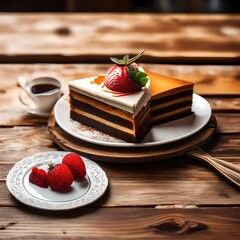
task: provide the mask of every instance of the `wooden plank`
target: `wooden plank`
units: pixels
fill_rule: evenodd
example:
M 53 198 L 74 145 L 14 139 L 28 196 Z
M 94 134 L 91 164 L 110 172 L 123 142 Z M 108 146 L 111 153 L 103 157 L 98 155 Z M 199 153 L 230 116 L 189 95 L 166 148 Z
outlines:
M 216 116 L 218 127 L 218 133 L 240 133 L 240 114 L 238 113 L 214 113 L 215 118 Z
M 93 204 L 93 206 L 106 206 L 110 207 L 119 206 L 157 206 L 155 205 L 164 206 L 178 205 L 187 206 L 229 206 L 227 205 L 236 206 L 240 206 L 240 201 L 239 190 L 226 181 L 220 176 L 215 177 L 217 180 L 209 180 L 215 178 L 210 176 L 210 179 L 203 179 L 198 181 L 194 180 L 179 180 L 176 175 L 176 179 L 170 180 L 161 180 L 141 178 L 126 180 L 119 179 L 115 181 L 110 179 L 110 182 L 108 190 L 104 196 Z M 8 191 L 5 182 L 0 181 L 0 199 L 1 197 L 0 206 L 17 206 L 21 205 L 20 202 L 15 200 Z M 184 171 L 177 171 L 174 174 L 184 175 Z M 211 172 L 212 176 L 217 173 Z M 190 169 L 197 172 L 194 168 Z M 149 171 L 145 174 L 151 174 Z
M 27 156 L 31 155 L 35 153 L 46 151 L 53 151 L 59 149 L 53 142 L 47 129 L 47 127 L 43 126 L 36 126 L 34 127 L 22 127 L 4 128 L 0 128 L 0 140 L 2 148 L 0 150 L 0 162 L 9 162 L 14 163 L 20 159 Z M 217 134 L 204 147 L 205 150 L 211 154 L 225 156 L 232 156 L 232 157 L 240 155 L 240 151 L 239 147 L 240 143 L 240 139 L 239 134 L 229 134 L 225 135 Z
M 239 63 L 240 49 L 239 40 L 240 42 L 240 17 L 236 15 L 191 15 L 137 14 L 85 13 L 80 14 L 40 14 L 36 15 L 30 14 L 0 14 L 0 27 L 1 31 L 0 42 L 0 62 L 69 62 L 108 62 L 107 56 L 120 56 L 126 53 L 131 54 L 135 54 L 145 49 L 146 53 L 142 60 L 145 62 L 202 62 Z M 17 38 L 17 42 L 12 40 Z
M 28 79 L 41 76 L 51 76 L 59 78 L 62 82 L 63 86 L 63 92 L 66 92 L 68 88 L 67 85 L 68 80 L 91 76 L 106 72 L 106 70 L 111 66 L 108 64 L 58 64 L 40 64 L 36 65 L 26 64 L 5 64 L 0 66 L 0 116 L 1 114 L 0 125 L 4 126 L 46 124 L 47 120 L 42 118 L 35 117 L 32 115 L 28 114 L 18 100 L 18 96 L 21 90 L 17 85 L 17 79 L 21 74 Z M 206 96 L 212 107 L 214 112 L 228 112 L 232 111 L 236 112 L 240 112 L 240 99 L 239 95 L 240 83 L 239 79 L 240 71 L 240 66 L 196 66 L 174 65 L 148 64 L 143 64 L 143 67 L 152 71 L 161 73 L 161 74 L 188 80 L 195 82 L 195 92 L 204 96 Z M 15 114 L 9 114 L 9 108 L 10 110 Z M 228 98 L 224 98 L 227 94 Z
M 47 127 L 43 126 L 38 126 L 34 127 L 22 127 L 4 128 L 0 128 L 0 140 L 3 148 L 0 151 L 0 162 L 7 162 L 9 161 L 14 162 L 18 159 L 27 156 L 31 155 L 38 152 L 47 151 L 53 151 L 59 149 L 53 142 L 47 129 Z M 239 134 L 229 135 L 220 135 L 218 134 L 203 147 L 211 154 L 226 156 L 239 156 L 240 152 L 239 146 L 240 142 Z M 21 141 L 18 140 L 21 139 Z M 15 153 L 18 152 L 18 154 Z
M 160 74 L 169 76 L 194 82 L 195 84 L 195 91 L 197 94 L 210 95 L 212 94 L 219 95 L 239 94 L 240 85 L 239 81 L 240 75 L 240 66 L 235 66 L 197 65 L 176 65 L 154 64 L 140 64 L 141 66 L 146 69 Z M 39 64 L 35 65 L 29 64 L 5 64 L 0 66 L 1 83 L 0 92 L 2 94 L 6 94 L 9 90 L 14 96 L 15 92 L 12 90 L 17 87 L 16 81 L 19 76 L 23 76 L 30 79 L 41 76 L 50 76 L 58 78 L 63 82 L 63 91 L 67 91 L 67 81 L 80 78 L 92 76 L 105 73 L 112 64 Z
M 79 238 L 89 239 L 181 239 L 191 238 L 198 239 L 225 239 L 230 237 L 233 240 L 240 238 L 239 229 L 240 208 L 222 208 L 184 209 L 165 209 L 143 208 L 82 208 L 67 212 L 48 212 L 26 208 L 0 208 L 0 214 L 5 217 L 0 219 L 1 235 L 2 239 L 57 239 L 81 239 Z
M 203 147 L 206 151 L 212 155 L 217 156 L 225 155 L 226 157 L 229 156 L 240 156 L 240 147 L 239 149 L 240 143 L 240 138 L 239 134 L 233 135 L 230 134 L 228 135 L 215 134 L 217 135 L 205 145 Z
M 221 176 L 215 172 L 212 168 L 205 165 L 193 159 L 188 158 L 185 156 L 175 158 L 166 160 L 167 161 L 154 162 L 142 164 L 123 164 L 125 165 L 98 162 L 104 170 L 104 171 L 108 173 L 108 176 L 111 181 L 116 181 L 119 179 L 126 181 L 132 180 L 137 181 L 145 179 L 153 181 L 154 180 L 158 181 L 160 180 L 162 181 L 167 179 L 171 181 L 175 180 L 180 181 L 219 181 L 223 179 L 218 177 Z M 7 162 L 1 162 L 0 181 L 5 181 L 8 173 L 15 163 Z M 232 163 L 236 165 L 240 165 L 238 156 L 233 157 L 229 156 L 218 156 L 222 159 Z M 17 161 L 22 159 L 20 157 Z M 146 170 L 148 174 L 145 173 Z
M 39 152 L 52 151 L 57 150 L 57 149 L 50 137 L 48 132 L 46 126 L 37 126 L 35 127 L 20 127 L 4 128 L 0 128 L 0 140 L 1 144 L 0 155 L 1 162 L 17 161 L 22 158 Z
M 239 112 L 240 110 L 240 100 L 239 96 L 235 97 L 227 97 L 227 98 L 223 96 L 217 96 L 215 97 L 205 97 L 208 101 L 211 106 L 212 109 L 214 113 L 229 112 Z
M 217 95 L 228 95 L 230 94 L 235 95 L 239 94 L 240 85 L 239 81 L 240 75 L 240 66 L 235 66 L 197 65 L 176 65 L 154 64 L 140 64 L 141 66 L 146 69 L 160 74 L 169 76 L 194 82 L 195 84 L 195 91 L 197 94 L 210 95 L 212 94 Z M 58 78 L 63 82 L 63 91 L 67 91 L 67 81 L 80 78 L 92 76 L 105 73 L 112 64 L 39 64 L 35 65 L 29 64 L 4 64 L 0 66 L 1 84 L 0 93 L 4 95 L 10 91 L 13 95 L 17 95 L 13 90 L 17 87 L 16 81 L 19 76 L 23 76 L 30 79 L 41 76 L 50 76 Z

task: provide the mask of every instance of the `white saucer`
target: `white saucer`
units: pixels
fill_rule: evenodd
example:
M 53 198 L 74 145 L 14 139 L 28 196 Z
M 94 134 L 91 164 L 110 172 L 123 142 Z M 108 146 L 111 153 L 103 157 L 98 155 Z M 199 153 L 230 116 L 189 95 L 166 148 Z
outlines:
M 24 108 L 27 112 L 32 114 L 35 115 L 43 117 L 48 117 L 50 114 L 50 112 L 44 112 L 39 110 L 30 98 L 24 91 L 20 91 L 18 97 L 20 102 Z
M 212 112 L 211 107 L 207 101 L 202 97 L 196 94 L 193 94 L 193 101 L 192 110 L 194 114 L 177 120 L 155 126 L 150 130 L 143 140 L 139 143 L 127 143 L 91 128 L 79 123 L 75 121 L 70 118 L 70 110 L 68 102 L 68 95 L 66 94 L 60 98 L 55 105 L 54 109 L 54 113 L 56 121 L 59 127 L 66 132 L 76 138 L 95 144 L 113 147 L 145 147 L 156 146 L 172 142 L 177 141 L 190 136 L 199 131 L 206 125 L 210 118 Z
M 39 167 L 46 170 L 49 162 L 51 161 L 56 164 L 61 162 L 64 156 L 70 152 L 58 151 L 56 152 L 45 152 L 25 158 L 15 164 L 8 174 L 6 182 L 10 193 L 21 202 L 29 206 L 41 209 L 50 210 L 68 210 L 87 205 L 93 202 L 102 196 L 106 190 L 108 185 L 108 180 L 106 174 L 98 164 L 86 158 L 82 157 L 85 163 L 87 175 L 83 180 L 79 181 L 74 180 L 74 181 L 69 192 L 64 193 L 52 191 L 50 187 L 44 188 L 39 187 L 29 182 L 29 175 L 33 167 Z

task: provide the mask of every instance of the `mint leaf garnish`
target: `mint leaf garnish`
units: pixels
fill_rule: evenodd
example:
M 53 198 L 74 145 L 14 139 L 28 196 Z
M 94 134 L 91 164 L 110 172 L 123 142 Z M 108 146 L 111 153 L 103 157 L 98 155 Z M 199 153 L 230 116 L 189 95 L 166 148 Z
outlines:
M 127 68 L 129 76 L 134 83 L 135 84 L 138 86 L 143 87 L 147 84 L 148 80 L 148 75 L 144 72 L 137 70 L 139 69 L 130 65 L 128 66 L 127 67 Z

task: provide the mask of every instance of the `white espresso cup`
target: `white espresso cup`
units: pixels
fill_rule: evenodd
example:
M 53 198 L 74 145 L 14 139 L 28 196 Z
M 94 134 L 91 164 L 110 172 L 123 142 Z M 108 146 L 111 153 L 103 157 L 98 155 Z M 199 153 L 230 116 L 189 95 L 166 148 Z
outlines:
M 39 112 L 50 112 L 54 105 L 61 95 L 61 83 L 58 79 L 50 77 L 41 77 L 35 78 L 27 82 L 25 80 L 22 76 L 18 78 L 18 83 L 28 95 L 34 103 Z

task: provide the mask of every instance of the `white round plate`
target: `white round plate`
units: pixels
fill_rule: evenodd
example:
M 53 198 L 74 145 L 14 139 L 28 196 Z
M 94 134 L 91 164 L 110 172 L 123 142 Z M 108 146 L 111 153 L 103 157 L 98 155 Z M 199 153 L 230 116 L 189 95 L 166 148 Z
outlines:
M 23 159 L 14 165 L 7 176 L 7 186 L 11 194 L 21 202 L 29 206 L 41 209 L 50 210 L 68 210 L 87 205 L 93 202 L 102 196 L 106 190 L 108 185 L 108 180 L 105 173 L 98 164 L 86 158 L 82 157 L 86 166 L 87 176 L 82 180 L 78 181 L 74 180 L 69 191 L 64 193 L 51 190 L 51 188 L 41 188 L 29 182 L 29 176 L 33 167 L 39 167 L 46 170 L 49 162 L 60 163 L 65 155 L 70 152 L 56 151 L 58 152 L 46 152 L 31 156 Z
M 70 118 L 70 110 L 68 100 L 68 95 L 66 94 L 59 99 L 54 108 L 54 113 L 56 121 L 60 128 L 72 136 L 79 139 L 92 143 L 106 146 L 117 147 L 144 147 L 155 146 L 172 142 L 188 137 L 192 135 L 200 130 L 206 125 L 209 120 L 211 116 L 211 108 L 208 102 L 203 98 L 197 94 L 193 94 L 193 101 L 192 110 L 194 114 L 183 118 L 166 123 L 155 126 L 149 131 L 141 143 L 127 143 L 91 128 L 79 123 L 75 121 Z
M 20 102 L 24 108 L 27 112 L 37 116 L 44 117 L 48 117 L 50 114 L 50 112 L 44 112 L 39 110 L 30 98 L 31 97 L 28 97 L 26 93 L 22 91 L 20 91 L 18 97 Z

